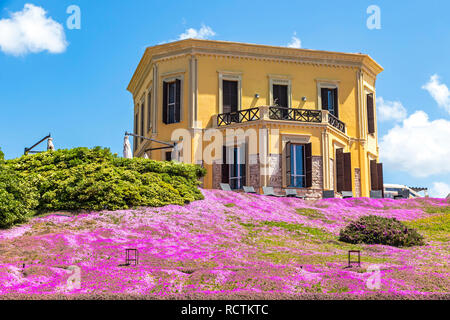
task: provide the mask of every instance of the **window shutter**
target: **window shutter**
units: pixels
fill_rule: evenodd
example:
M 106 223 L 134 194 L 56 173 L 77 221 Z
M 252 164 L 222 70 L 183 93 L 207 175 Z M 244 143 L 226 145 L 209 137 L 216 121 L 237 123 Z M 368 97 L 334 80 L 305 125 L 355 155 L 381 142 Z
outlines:
M 148 94 L 147 105 L 147 130 L 149 130 L 151 126 L 151 92 L 150 90 Z
M 345 175 L 344 156 L 343 149 L 337 149 L 336 152 L 336 186 L 337 192 L 347 191 L 345 190 Z
M 230 94 L 231 110 L 229 111 L 233 112 L 237 112 L 238 110 L 238 82 L 236 81 L 232 81 L 231 84 L 230 90 L 231 90 Z
M 381 190 L 382 192 L 382 196 L 384 199 L 384 189 L 383 172 L 383 165 L 382 163 L 378 163 L 377 166 L 377 173 L 378 177 L 377 181 L 378 185 L 378 190 Z
M 280 105 L 279 97 L 280 95 L 279 91 L 279 87 L 277 85 L 273 85 L 272 87 L 272 91 L 273 105 Z
M 376 191 L 374 190 L 379 190 L 378 187 L 378 176 L 377 169 L 378 169 L 376 160 L 371 160 L 370 163 L 370 167 L 371 185 L 371 190 Z
M 222 111 L 223 113 L 227 113 L 231 112 L 231 106 L 230 87 L 230 82 L 225 80 L 223 80 L 222 83 L 222 90 L 223 88 L 222 95 Z
M 140 135 L 143 136 L 144 136 L 144 128 L 145 120 L 144 122 L 145 116 L 145 103 L 142 103 L 140 113 Z M 143 141 L 142 137 L 140 140 L 140 143 L 144 142 Z
M 345 153 L 343 154 L 344 174 L 344 190 L 342 191 L 352 191 L 352 179 L 351 160 L 351 153 Z
M 227 147 L 225 146 L 223 146 L 223 155 L 222 174 L 222 183 L 229 183 L 229 166 L 227 159 Z
M 321 96 L 322 106 L 322 110 L 328 110 L 328 98 L 327 89 L 325 88 L 321 88 Z
M 247 185 L 246 180 L 246 176 L 247 150 L 247 143 L 243 143 L 240 148 L 240 162 L 241 160 L 240 167 L 242 179 L 241 182 L 241 186 Z
M 306 144 L 305 145 L 305 164 L 306 182 L 306 188 L 312 187 L 312 144 L 310 143 Z
M 136 112 L 134 122 L 134 134 L 138 134 L 138 128 L 137 130 L 138 124 L 138 115 Z M 137 138 L 135 137 L 133 137 L 133 148 L 135 152 L 137 149 Z
M 338 104 L 338 90 L 336 87 L 334 90 L 333 88 L 334 98 L 334 105 L 335 115 L 338 119 L 339 116 L 338 107 L 339 107 Z
M 368 94 L 367 97 L 367 107 L 368 125 L 368 133 L 375 133 L 374 113 L 374 107 L 373 98 L 373 94 Z
M 286 161 L 286 186 L 290 186 L 291 184 L 291 142 L 287 142 L 285 147 Z
M 223 80 L 222 85 L 222 101 L 223 111 L 221 112 L 225 113 L 236 112 L 238 109 L 238 81 L 235 81 Z
M 163 82 L 163 104 L 162 109 L 163 107 L 162 117 L 163 123 L 167 124 L 168 122 L 168 84 L 167 82 Z
M 175 114 L 175 122 L 180 122 L 181 110 L 181 80 L 177 79 L 176 80 L 176 95 Z

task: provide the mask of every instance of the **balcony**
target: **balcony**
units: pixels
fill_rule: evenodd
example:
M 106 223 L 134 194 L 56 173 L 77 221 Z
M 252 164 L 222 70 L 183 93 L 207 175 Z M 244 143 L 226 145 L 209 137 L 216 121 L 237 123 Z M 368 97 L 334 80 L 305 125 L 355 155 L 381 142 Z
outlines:
M 338 118 L 331 114 L 328 114 L 328 123 L 332 126 L 345 133 L 345 123 L 338 119 Z
M 328 111 L 306 109 L 286 108 L 275 106 L 262 106 L 248 109 L 240 110 L 233 112 L 218 114 L 216 122 L 217 127 L 227 126 L 236 123 L 243 123 L 260 120 L 271 120 L 288 121 L 308 123 L 327 123 L 345 134 L 346 130 L 345 123 L 329 113 Z
M 240 123 L 258 120 L 260 119 L 260 108 L 256 107 L 257 108 L 253 108 L 241 110 L 234 112 L 225 113 L 217 115 L 217 125 L 218 127 L 232 124 L 233 123 Z

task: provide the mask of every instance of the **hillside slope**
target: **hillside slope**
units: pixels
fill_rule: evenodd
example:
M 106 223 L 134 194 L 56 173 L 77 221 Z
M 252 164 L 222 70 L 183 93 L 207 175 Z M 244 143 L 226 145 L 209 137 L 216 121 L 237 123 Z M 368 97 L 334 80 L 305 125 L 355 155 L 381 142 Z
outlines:
M 448 225 L 449 203 L 442 199 L 399 200 L 382 199 L 333 199 L 310 201 L 288 198 L 275 198 L 212 190 L 201 190 L 206 199 L 183 206 L 171 205 L 159 208 L 139 208 L 132 210 L 107 211 L 71 216 L 57 213 L 33 219 L 27 224 L 8 230 L 0 230 L 0 296 L 7 297 L 18 294 L 40 297 L 67 294 L 71 297 L 105 297 L 111 294 L 125 297 L 168 298 L 206 298 L 215 297 L 238 298 L 256 298 L 359 297 L 377 296 L 404 297 L 434 297 L 438 294 L 448 298 L 450 287 L 449 272 L 450 250 Z M 399 248 L 377 245 L 351 245 L 337 241 L 339 230 L 349 222 L 367 214 L 395 217 L 415 227 L 426 236 L 427 245 L 421 247 Z M 81 270 L 81 289 L 68 290 L 66 281 L 73 272 L 67 267 L 77 265 Z M 140 257 L 139 266 L 124 266 L 125 248 L 138 248 Z M 373 274 L 365 271 L 375 265 L 381 269 L 381 288 L 370 290 L 367 284 Z M 361 250 L 361 267 L 347 268 L 347 252 L 351 249 Z

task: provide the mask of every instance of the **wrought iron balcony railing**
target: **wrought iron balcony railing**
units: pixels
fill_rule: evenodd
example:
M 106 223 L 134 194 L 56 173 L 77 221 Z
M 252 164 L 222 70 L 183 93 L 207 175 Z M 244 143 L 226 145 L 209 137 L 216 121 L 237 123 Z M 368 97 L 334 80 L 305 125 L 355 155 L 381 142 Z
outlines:
M 345 123 L 326 111 L 320 110 L 290 108 L 286 108 L 277 106 L 265 106 L 261 107 L 258 107 L 220 114 L 217 115 L 217 127 L 226 126 L 235 123 L 242 123 L 259 120 L 274 120 L 291 121 L 311 123 L 327 123 L 332 126 L 345 133 Z
M 338 118 L 331 114 L 328 114 L 328 121 L 330 125 L 345 133 L 345 123 L 338 119 Z
M 273 120 L 284 120 L 304 122 L 308 122 L 321 123 L 322 121 L 322 112 L 319 110 L 300 109 L 292 108 L 287 108 L 275 106 L 271 106 L 269 109 L 269 118 Z
M 259 120 L 260 118 L 260 112 L 259 108 L 255 107 L 257 108 L 253 108 L 241 110 L 235 112 L 223 113 L 218 115 L 217 120 L 217 124 L 218 126 L 222 126 L 229 125 L 233 123 L 241 123 L 251 121 Z

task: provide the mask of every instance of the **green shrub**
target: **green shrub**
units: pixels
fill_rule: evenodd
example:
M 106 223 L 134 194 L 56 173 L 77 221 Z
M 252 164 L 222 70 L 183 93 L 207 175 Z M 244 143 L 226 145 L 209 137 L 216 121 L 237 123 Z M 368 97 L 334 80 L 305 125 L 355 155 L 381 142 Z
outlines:
M 37 189 L 23 178 L 14 172 L 0 165 L 0 228 L 7 228 L 15 224 L 25 222 L 29 217 L 33 215 L 34 211 L 38 204 L 38 196 Z
M 4 154 L 1 150 L 1 147 L 0 149 L 0 164 L 4 159 Z
M 127 159 L 119 158 L 108 150 L 97 147 L 92 149 L 80 148 L 45 152 L 33 155 L 27 155 L 20 158 L 6 161 L 6 166 L 32 183 L 39 193 L 39 204 L 36 209 L 38 213 L 65 210 L 75 211 L 82 210 L 110 210 L 125 209 L 138 206 L 161 206 L 169 204 L 182 204 L 204 198 L 198 188 L 198 179 L 206 173 L 205 169 L 198 166 L 171 162 L 160 162 L 143 158 Z
M 424 244 L 423 236 L 418 233 L 415 229 L 410 229 L 401 222 L 394 218 L 386 218 L 372 215 L 368 216 L 364 216 L 353 222 L 340 231 L 340 241 L 351 243 L 380 244 L 400 247 L 405 246 L 405 247 Z

